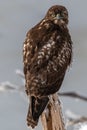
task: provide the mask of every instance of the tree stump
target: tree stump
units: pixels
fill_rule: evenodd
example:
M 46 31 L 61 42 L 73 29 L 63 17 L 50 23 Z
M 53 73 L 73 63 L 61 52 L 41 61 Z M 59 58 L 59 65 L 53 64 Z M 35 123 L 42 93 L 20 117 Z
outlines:
M 65 130 L 65 127 L 62 114 L 61 106 L 58 96 L 57 92 L 56 94 L 52 95 L 50 98 L 49 104 L 48 104 L 46 109 L 42 114 L 41 119 L 43 127 L 43 130 Z

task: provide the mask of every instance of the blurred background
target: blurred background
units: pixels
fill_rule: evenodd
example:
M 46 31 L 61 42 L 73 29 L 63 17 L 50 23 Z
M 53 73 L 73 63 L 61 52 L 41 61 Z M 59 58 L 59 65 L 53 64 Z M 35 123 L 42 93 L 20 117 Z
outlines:
M 65 79 L 60 90 L 60 92 L 73 91 L 77 92 L 85 96 L 87 95 L 87 41 L 86 43 L 87 36 L 87 15 L 86 17 L 87 9 L 87 0 L 82 1 L 78 0 L 72 0 L 74 1 L 66 0 L 34 0 L 4 0 L 0 0 L 0 82 L 9 81 L 12 83 L 20 86 L 22 83 L 21 79 L 15 74 L 15 70 L 18 69 L 23 69 L 22 56 L 23 41 L 24 41 L 26 33 L 30 28 L 36 24 L 45 16 L 46 12 L 49 8 L 50 6 L 58 4 L 63 5 L 68 9 L 69 15 L 69 28 L 73 43 L 73 61 L 71 66 L 65 77 Z M 0 91 L 0 129 L 5 130 L 24 130 L 24 129 L 28 130 L 27 126 L 26 125 L 26 116 L 28 107 L 28 103 L 24 99 L 19 93 L 15 93 L 3 92 Z M 63 105 L 63 112 L 64 112 L 68 109 L 69 109 L 79 115 L 87 115 L 87 106 L 86 102 L 76 100 L 71 98 L 65 97 L 60 97 L 61 101 Z M 41 130 L 41 124 L 35 129 L 37 130 Z

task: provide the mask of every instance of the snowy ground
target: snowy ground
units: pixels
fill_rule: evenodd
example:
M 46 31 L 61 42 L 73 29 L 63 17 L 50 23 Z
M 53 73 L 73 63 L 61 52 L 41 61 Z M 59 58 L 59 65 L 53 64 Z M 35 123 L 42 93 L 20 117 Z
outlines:
M 72 36 L 74 52 L 73 57 L 73 61 L 72 66 L 69 72 L 67 72 L 65 79 L 63 83 L 62 88 L 60 91 L 75 91 L 86 96 L 87 94 L 87 63 L 87 45 L 86 41 L 87 37 L 87 19 L 86 15 L 87 9 L 87 2 L 86 0 L 82 1 L 76 0 L 77 1 L 63 0 L 32 0 L 4 0 L 0 0 L 0 46 L 1 44 L 0 51 L 0 82 L 6 81 L 10 81 L 15 84 L 19 84 L 20 85 L 22 83 L 19 77 L 15 75 L 14 71 L 18 68 L 22 69 L 23 68 L 22 59 L 22 48 L 24 39 L 27 31 L 38 22 L 43 18 L 46 12 L 49 7 L 56 4 L 60 4 L 66 6 L 69 12 L 69 26 L 70 32 Z M 27 109 L 28 105 L 26 101 L 18 94 L 20 93 L 0 93 L 0 129 L 3 130 L 7 129 L 8 130 L 22 130 L 27 129 L 25 120 L 26 120 Z M 67 108 L 81 115 L 87 115 L 87 104 L 81 101 L 76 101 L 72 99 L 68 98 L 61 98 L 63 105 L 64 112 Z M 41 127 L 37 126 L 36 130 L 41 130 Z

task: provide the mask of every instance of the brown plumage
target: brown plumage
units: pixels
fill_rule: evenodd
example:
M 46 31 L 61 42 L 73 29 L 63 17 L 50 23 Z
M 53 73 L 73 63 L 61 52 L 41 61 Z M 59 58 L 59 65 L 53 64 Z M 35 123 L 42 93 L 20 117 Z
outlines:
M 72 56 L 72 43 L 70 35 L 67 27 L 68 21 L 68 13 L 66 8 L 65 7 L 56 5 L 57 6 L 52 6 L 48 11 L 46 15 L 36 26 L 29 30 L 26 37 L 23 48 L 23 53 L 24 69 L 25 79 L 26 85 L 25 83 L 26 92 L 29 97 L 30 101 L 29 112 L 28 110 L 27 120 L 27 124 L 33 128 L 37 125 L 39 117 L 45 108 L 49 100 L 49 95 L 53 94 L 59 90 L 63 81 L 67 67 L 70 65 Z

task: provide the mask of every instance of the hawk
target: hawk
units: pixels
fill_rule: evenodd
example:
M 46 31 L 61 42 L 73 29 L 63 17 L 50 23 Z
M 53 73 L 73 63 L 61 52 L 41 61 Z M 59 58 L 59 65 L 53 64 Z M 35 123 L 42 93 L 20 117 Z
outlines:
M 26 93 L 28 96 L 30 100 L 29 108 L 27 116 L 27 124 L 33 128 L 37 125 L 39 118 L 43 111 L 47 105 L 48 104 L 50 95 L 56 93 L 59 89 L 60 88 L 64 78 L 66 71 L 67 67 L 70 65 L 72 57 L 72 44 L 71 37 L 70 35 L 67 27 L 68 23 L 68 13 L 67 9 L 63 6 L 58 5 L 54 5 L 48 10 L 44 18 L 35 26 L 29 30 L 26 36 L 26 37 L 23 48 L 23 59 L 24 65 L 25 83 Z

